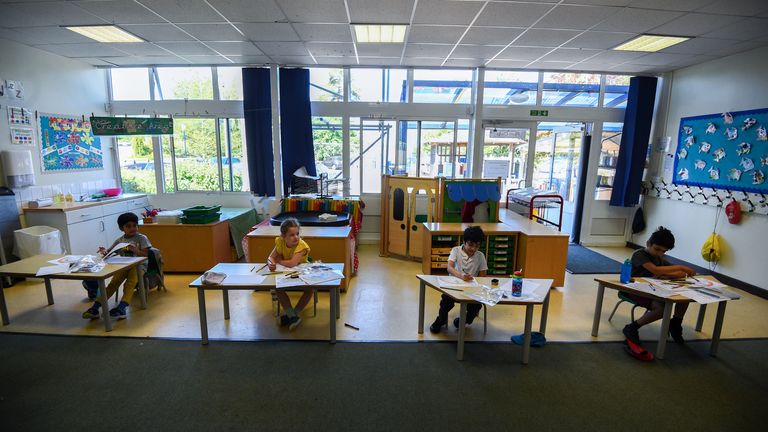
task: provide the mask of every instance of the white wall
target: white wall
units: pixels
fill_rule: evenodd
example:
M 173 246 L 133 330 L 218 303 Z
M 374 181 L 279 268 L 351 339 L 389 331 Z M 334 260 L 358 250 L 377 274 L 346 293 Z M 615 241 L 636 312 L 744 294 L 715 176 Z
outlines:
M 20 80 L 23 84 L 26 96 L 23 101 L 0 100 L 0 150 L 11 150 L 28 149 L 32 151 L 37 185 L 51 185 L 65 183 L 93 181 L 116 178 L 113 165 L 111 140 L 102 140 L 105 151 L 104 166 L 103 170 L 48 174 L 42 174 L 40 167 L 40 156 L 39 147 L 10 145 L 10 136 L 7 112 L 7 105 L 24 107 L 34 112 L 91 116 L 91 113 L 105 115 L 105 104 L 108 100 L 106 80 L 106 72 L 90 65 L 6 40 L 0 38 L 0 79 Z M 1 184 L 6 184 L 3 174 Z
M 672 149 L 677 147 L 677 131 L 681 117 L 751 109 L 768 108 L 768 82 L 765 77 L 768 70 L 768 46 L 675 71 L 672 75 L 669 102 L 664 119 L 660 119 L 659 124 L 664 127 L 656 136 L 672 136 Z M 671 229 L 676 238 L 676 247 L 669 255 L 706 267 L 708 263 L 701 258 L 700 247 L 713 228 L 717 207 L 708 206 L 667 199 L 647 198 L 645 208 L 648 229 L 643 233 L 633 236 L 634 243 L 644 244 L 653 229 L 661 225 Z M 722 213 L 717 232 L 725 239 L 724 257 L 715 271 L 768 290 L 768 216 L 745 214 L 740 225 L 730 225 Z

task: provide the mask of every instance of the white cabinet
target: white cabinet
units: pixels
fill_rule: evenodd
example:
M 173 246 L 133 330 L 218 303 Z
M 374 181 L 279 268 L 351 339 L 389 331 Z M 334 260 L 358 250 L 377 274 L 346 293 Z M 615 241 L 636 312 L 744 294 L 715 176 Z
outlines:
M 108 247 L 106 236 L 104 221 L 100 218 L 71 224 L 67 226 L 69 241 L 72 254 L 80 255 L 85 254 L 95 254 L 99 247 Z

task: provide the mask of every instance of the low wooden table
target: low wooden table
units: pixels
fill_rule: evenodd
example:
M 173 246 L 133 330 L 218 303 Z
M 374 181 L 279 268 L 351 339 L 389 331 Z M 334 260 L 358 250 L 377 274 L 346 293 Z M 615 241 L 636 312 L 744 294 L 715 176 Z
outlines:
M 228 290 L 244 290 L 269 291 L 276 288 L 275 281 L 275 275 L 266 275 L 265 279 L 260 284 L 246 283 L 228 283 L 226 278 L 220 285 L 207 285 L 202 283 L 202 276 L 195 279 L 188 287 L 197 289 L 201 330 L 201 341 L 203 345 L 207 345 L 209 341 L 208 337 L 207 318 L 205 302 L 205 290 L 222 290 L 224 317 L 226 321 L 230 318 Z M 320 284 L 295 286 L 283 288 L 288 291 L 315 289 L 320 290 L 328 290 L 330 295 L 329 336 L 329 342 L 333 344 L 336 342 L 336 321 L 340 316 L 339 298 L 340 280 L 335 280 Z M 241 263 L 221 263 L 209 270 L 230 275 L 249 275 L 254 268 L 260 268 L 265 264 Z M 339 272 L 344 268 L 344 264 L 334 263 L 323 263 L 323 265 L 330 267 Z M 265 268 L 261 273 L 268 272 Z
M 137 267 L 138 275 L 138 285 L 142 310 L 146 309 L 147 297 L 142 268 L 139 264 L 147 260 L 146 256 L 129 264 L 107 264 L 100 272 L 90 273 L 66 273 L 41 276 L 35 276 L 40 267 L 52 265 L 47 262 L 65 256 L 58 254 L 42 254 L 0 266 L 0 311 L 4 325 L 10 324 L 8 311 L 2 285 L 3 276 L 10 276 L 32 278 L 36 277 L 44 279 L 45 287 L 49 306 L 54 304 L 51 282 L 52 279 L 85 280 L 96 280 L 99 288 L 99 300 L 101 304 L 102 318 L 107 333 L 113 329 L 109 314 L 108 298 L 106 297 L 105 280 L 123 270 Z
M 522 363 L 527 365 L 529 360 L 531 333 L 534 305 L 542 305 L 539 331 L 545 335 L 549 299 L 549 295 L 554 279 L 526 279 L 524 281 L 524 291 L 525 297 L 518 298 L 510 297 L 502 300 L 496 305 L 517 305 L 526 307 L 526 312 L 522 358 Z M 420 282 L 419 301 L 419 312 L 418 333 L 423 334 L 424 326 L 425 288 L 428 286 L 452 298 L 455 302 L 460 304 L 460 319 L 458 333 L 457 360 L 463 361 L 467 304 L 477 302 L 476 300 L 466 295 L 461 291 L 441 288 L 439 282 L 439 276 L 431 275 L 415 275 Z M 479 277 L 475 279 L 480 283 L 487 286 L 491 285 L 491 277 Z M 525 291 L 526 282 L 538 284 L 534 292 Z M 500 281 L 500 286 L 511 279 L 495 277 Z
M 593 320 L 592 336 L 597 338 L 600 321 L 605 288 L 613 289 L 627 293 L 653 299 L 665 303 L 660 333 L 655 357 L 659 359 L 663 359 L 666 351 L 667 337 L 669 330 L 669 325 L 672 313 L 673 305 L 677 303 L 691 303 L 695 301 L 685 297 L 678 295 L 668 298 L 655 296 L 646 292 L 637 290 L 623 284 L 617 280 L 613 280 L 596 278 L 595 280 L 598 284 L 597 296 Z M 719 344 L 720 338 L 727 303 L 727 299 L 719 302 L 712 337 L 710 352 L 710 356 L 716 356 Z M 695 330 L 701 332 L 706 310 L 706 304 L 701 304 L 698 315 Z M 698 276 L 698 278 L 705 278 L 715 280 L 710 276 Z M 734 300 L 739 299 L 739 296 L 735 296 Z

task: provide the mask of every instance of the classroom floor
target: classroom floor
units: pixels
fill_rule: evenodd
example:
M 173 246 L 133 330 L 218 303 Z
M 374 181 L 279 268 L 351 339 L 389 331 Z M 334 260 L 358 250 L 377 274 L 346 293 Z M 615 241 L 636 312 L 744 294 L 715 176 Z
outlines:
M 12 324 L 0 327 L 3 332 L 79 335 L 195 339 L 200 338 L 200 331 L 196 291 L 186 285 L 199 275 L 166 275 L 167 292 L 150 292 L 148 310 L 139 309 L 136 295 L 126 320 L 114 322 L 113 332 L 104 333 L 103 322 L 82 320 L 81 314 L 90 304 L 79 282 L 53 281 L 55 305 L 47 306 L 43 283 L 32 280 L 20 283 L 4 290 Z M 422 271 L 418 262 L 378 257 L 378 245 L 360 245 L 360 268 L 348 291 L 341 296 L 341 316 L 337 328 L 337 339 L 353 341 L 393 341 L 454 340 L 457 333 L 453 326 L 434 336 L 426 327 L 422 336 L 417 333 L 418 309 L 418 282 L 414 275 Z M 321 293 L 316 317 L 312 317 L 311 306 L 303 312 L 303 323 L 292 332 L 275 325 L 269 292 L 230 291 L 231 320 L 224 321 L 220 292 L 210 291 L 206 294 L 209 335 L 211 339 L 248 340 L 271 339 L 320 340 L 328 338 L 328 293 Z M 551 341 L 613 341 L 623 339 L 621 329 L 630 319 L 630 305 L 622 304 L 611 322 L 606 321 L 616 301 L 615 290 L 606 290 L 599 338 L 590 336 L 596 293 L 595 275 L 566 275 L 565 287 L 552 290 L 546 336 Z M 722 338 L 768 337 L 768 301 L 740 291 L 743 299 L 728 303 Z M 488 308 L 488 333 L 483 335 L 483 320 L 479 319 L 467 330 L 467 341 L 508 341 L 510 336 L 523 331 L 524 306 L 497 306 Z M 709 307 L 702 333 L 693 330 L 698 308 L 693 304 L 684 320 L 684 336 L 689 339 L 710 339 L 714 322 L 715 308 Z M 425 328 L 437 314 L 439 296 L 435 290 L 427 289 Z M 632 253 L 628 248 L 593 248 L 597 251 L 621 261 Z M 659 323 L 641 329 L 641 339 L 657 341 Z M 534 316 L 534 329 L 538 328 L 539 310 L 537 306 Z M 345 327 L 344 322 L 359 327 L 360 331 Z M 449 318 L 459 315 L 457 306 Z

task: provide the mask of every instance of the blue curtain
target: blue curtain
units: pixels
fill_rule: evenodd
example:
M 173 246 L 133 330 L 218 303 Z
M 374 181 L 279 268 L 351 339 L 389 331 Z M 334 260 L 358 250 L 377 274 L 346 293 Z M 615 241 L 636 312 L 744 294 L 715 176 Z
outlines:
M 644 167 L 648 148 L 656 92 L 657 78 L 653 77 L 631 77 L 624 122 L 623 131 L 610 203 L 611 206 L 631 207 L 638 204 Z
M 279 81 L 280 91 L 281 146 L 284 190 L 287 192 L 294 171 L 304 166 L 310 175 L 316 175 L 312 129 L 311 123 L 312 119 L 309 95 L 309 69 L 281 68 Z
M 251 191 L 256 194 L 274 196 L 275 192 L 275 181 L 273 160 L 271 104 L 270 70 L 265 68 L 243 68 L 243 100 L 248 169 Z

